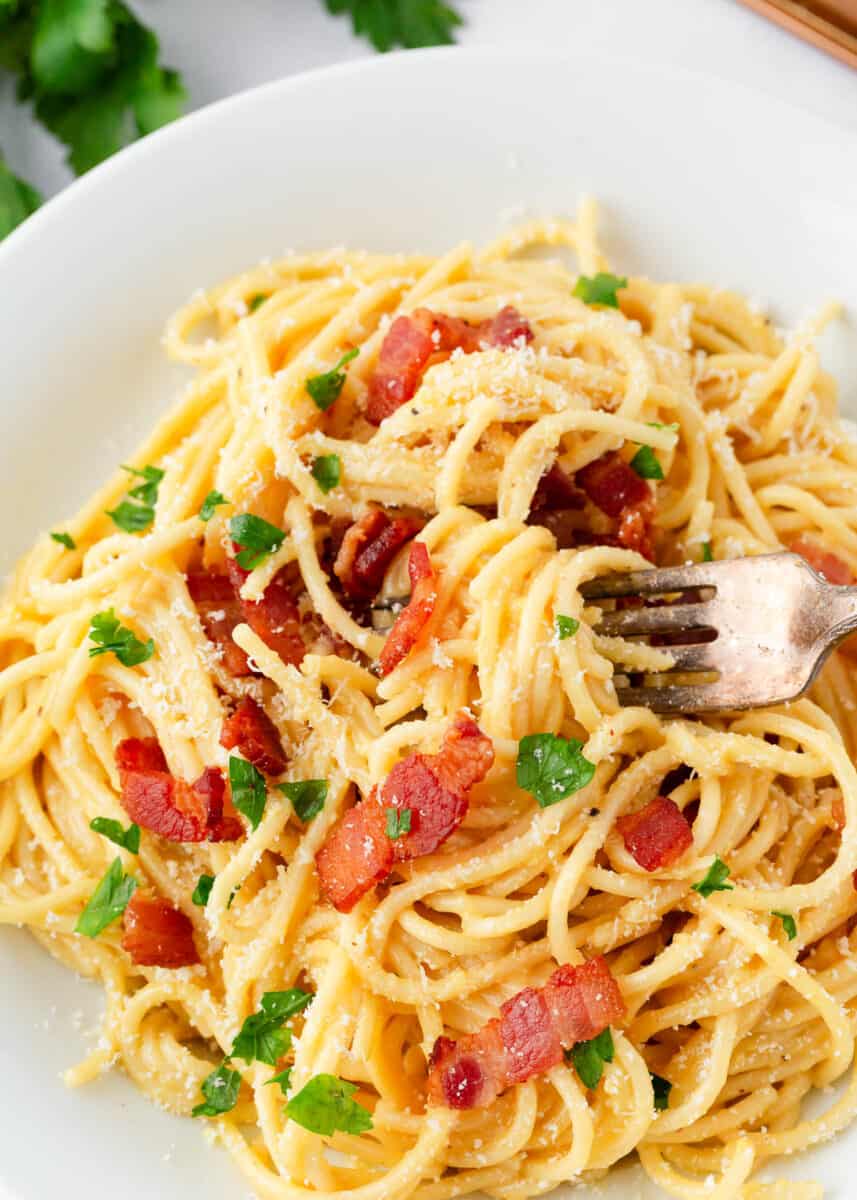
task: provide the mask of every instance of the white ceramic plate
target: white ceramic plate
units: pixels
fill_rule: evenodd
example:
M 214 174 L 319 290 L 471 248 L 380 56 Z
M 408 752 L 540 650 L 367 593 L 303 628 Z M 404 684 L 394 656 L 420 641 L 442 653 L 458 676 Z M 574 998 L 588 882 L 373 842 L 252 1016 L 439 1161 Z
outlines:
M 441 249 L 462 238 L 487 239 L 515 214 L 572 212 L 583 190 L 603 199 L 605 241 L 616 267 L 657 277 L 712 280 L 770 302 L 775 321 L 798 320 L 833 295 L 857 311 L 857 136 L 732 84 L 623 61 L 495 52 L 419 52 L 326 70 L 255 90 L 207 109 L 126 151 L 52 202 L 0 247 L 0 511 L 5 515 L 0 565 L 7 567 L 41 529 L 62 523 L 170 403 L 181 377 L 160 358 L 160 335 L 166 316 L 195 290 L 268 255 L 345 243 L 374 250 Z M 117 1073 L 75 1094 L 63 1090 L 57 1073 L 80 1056 L 100 1002 L 97 988 L 78 982 L 18 931 L 0 930 L 0 1187 L 14 1200 L 71 1200 L 96 1194 L 139 1200 L 205 1196 L 207 1200 L 239 1200 L 248 1190 L 223 1154 L 206 1148 L 199 1125 L 158 1112 Z M 790 1178 L 820 1178 L 845 1200 L 857 1163 L 857 1130 L 827 1148 L 787 1164 Z M 852 323 L 826 339 L 826 357 L 842 382 L 844 407 L 857 417 L 857 350 Z M 623 1200 L 657 1194 L 625 1168 L 596 1194 Z

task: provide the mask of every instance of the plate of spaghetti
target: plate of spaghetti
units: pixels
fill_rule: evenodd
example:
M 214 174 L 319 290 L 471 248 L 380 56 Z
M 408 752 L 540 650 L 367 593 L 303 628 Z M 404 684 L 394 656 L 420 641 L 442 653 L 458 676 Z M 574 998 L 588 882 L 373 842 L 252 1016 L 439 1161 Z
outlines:
M 441 1200 L 538 1195 L 793 1200 L 849 1195 L 848 1166 L 857 1163 L 857 941 L 857 665 L 853 645 L 835 652 L 807 698 L 777 708 L 691 719 L 618 705 L 613 676 L 668 668 L 664 646 L 603 636 L 581 585 L 603 574 L 795 549 L 834 584 L 857 582 L 857 442 L 847 418 L 857 372 L 848 308 L 857 302 L 854 137 L 745 92 L 679 73 L 656 77 L 634 64 L 456 52 L 421 54 L 315 74 L 236 98 L 143 142 L 53 202 L 0 251 L 4 304 L 3 492 L 10 573 L 0 609 L 0 1062 L 6 1082 L 0 1184 L 22 1200 L 101 1192 L 301 1200 Z M 685 145 L 705 148 L 707 179 L 688 178 Z M 746 296 L 769 295 L 775 318 Z M 617 79 L 600 108 L 586 101 Z

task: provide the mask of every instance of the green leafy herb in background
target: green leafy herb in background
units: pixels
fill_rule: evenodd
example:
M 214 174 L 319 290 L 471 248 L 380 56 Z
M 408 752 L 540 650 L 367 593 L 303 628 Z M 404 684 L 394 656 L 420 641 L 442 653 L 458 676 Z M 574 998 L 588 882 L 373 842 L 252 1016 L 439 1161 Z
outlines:
M 328 11 L 336 15 L 350 14 L 355 34 L 368 38 L 377 50 L 385 52 L 396 46 L 407 48 L 447 44 L 453 42 L 455 28 L 462 24 L 462 18 L 453 8 L 439 0 L 325 0 Z

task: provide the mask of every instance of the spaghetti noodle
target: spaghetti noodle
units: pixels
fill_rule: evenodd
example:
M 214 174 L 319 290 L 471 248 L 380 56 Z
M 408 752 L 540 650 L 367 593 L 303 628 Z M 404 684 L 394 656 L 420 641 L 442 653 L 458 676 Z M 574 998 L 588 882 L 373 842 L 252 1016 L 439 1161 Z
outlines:
M 857 1106 L 855 1075 L 820 1117 L 801 1114 L 804 1097 L 844 1076 L 852 1060 L 857 1016 L 855 936 L 857 689 L 847 647 L 832 657 L 811 697 L 781 708 L 700 720 L 666 720 L 616 703 L 613 672 L 668 669 L 668 649 L 599 636 L 578 587 L 599 574 L 674 562 L 755 554 L 795 543 L 846 580 L 857 570 L 857 448 L 838 424 L 834 383 L 822 370 L 812 338 L 831 313 L 786 339 L 740 297 L 710 288 L 609 276 L 588 202 L 574 222 L 530 223 L 478 253 L 465 244 L 437 259 L 330 251 L 261 266 L 193 300 L 168 325 L 167 351 L 198 370 L 193 384 L 136 455 L 53 540 L 44 536 L 17 568 L 0 610 L 0 923 L 25 925 L 52 954 L 105 987 L 104 1039 L 66 1078 L 79 1086 L 118 1061 L 145 1094 L 179 1115 L 200 1114 L 262 1197 L 445 1200 L 479 1191 L 510 1200 L 602 1174 L 631 1152 L 670 1196 L 812 1199 L 818 1185 L 752 1182 L 758 1165 L 817 1143 L 853 1122 Z M 573 249 L 581 277 L 557 260 L 524 253 L 540 245 Z M 531 1062 L 527 1028 L 546 1052 Z M 490 1076 L 489 1038 L 502 1065 Z

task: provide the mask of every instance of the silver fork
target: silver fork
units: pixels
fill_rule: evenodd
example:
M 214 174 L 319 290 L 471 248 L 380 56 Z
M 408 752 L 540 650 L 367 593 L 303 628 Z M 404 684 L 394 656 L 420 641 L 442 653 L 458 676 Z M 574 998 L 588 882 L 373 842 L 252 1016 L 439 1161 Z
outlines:
M 579 589 L 587 602 L 638 596 L 661 605 L 603 612 L 595 632 L 627 638 L 656 635 L 676 663 L 670 671 L 646 676 L 644 683 L 616 687 L 622 705 L 644 705 L 658 712 L 696 713 L 753 708 L 796 699 L 810 686 L 831 650 L 857 628 L 857 587 L 832 586 L 795 553 L 776 554 L 596 578 Z M 699 591 L 699 597 L 682 595 L 677 602 L 662 602 L 665 596 Z

